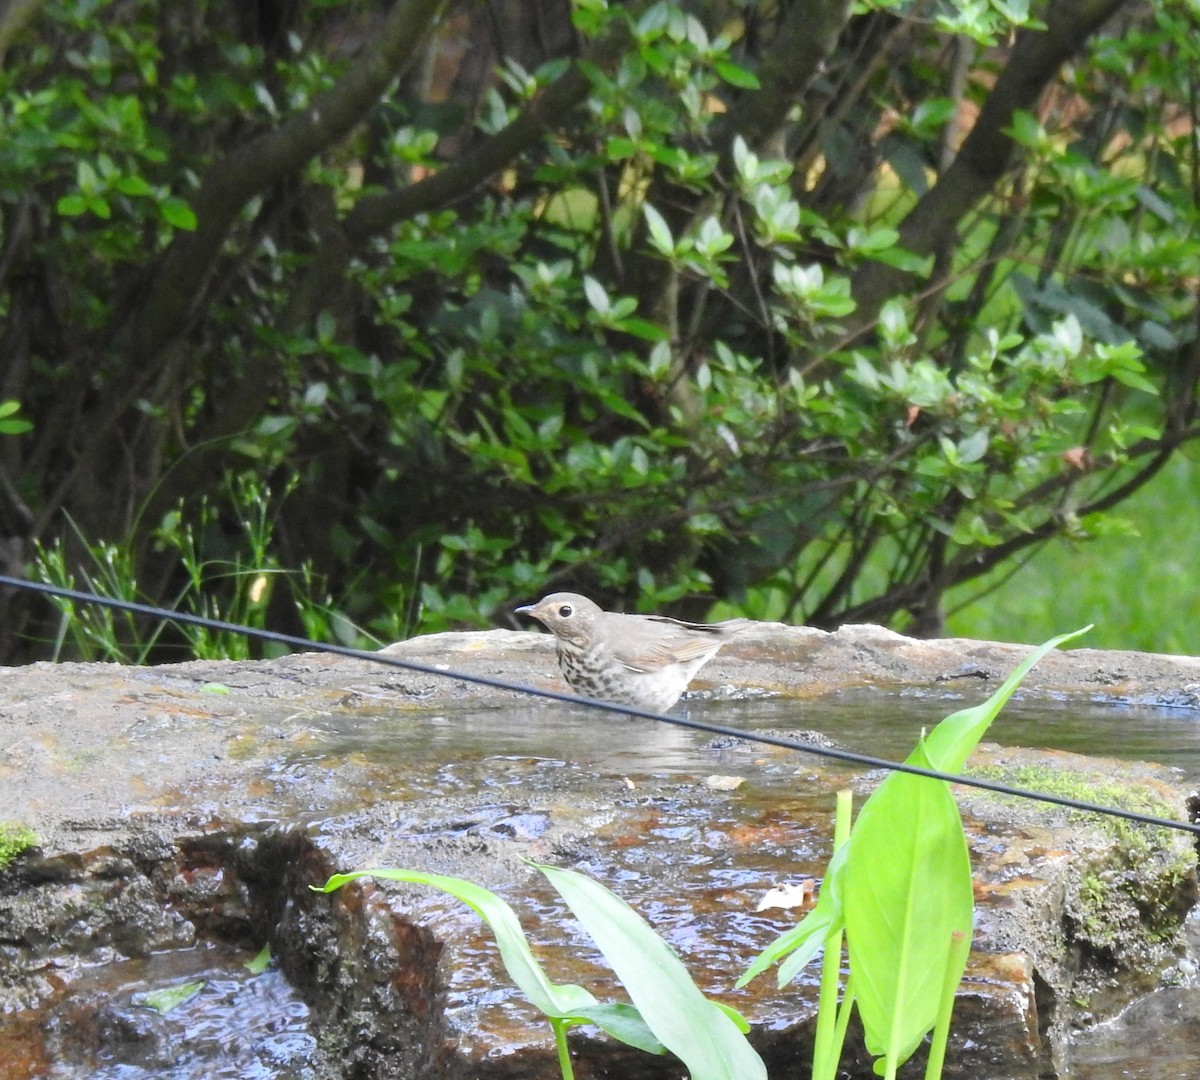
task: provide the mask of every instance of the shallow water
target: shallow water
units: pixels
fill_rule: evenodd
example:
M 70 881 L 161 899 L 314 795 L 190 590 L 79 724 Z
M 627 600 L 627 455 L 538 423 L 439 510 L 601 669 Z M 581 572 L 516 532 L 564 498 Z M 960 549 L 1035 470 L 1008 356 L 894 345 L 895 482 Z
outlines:
M 1004 745 L 1058 749 L 1083 754 L 1154 762 L 1180 768 L 1190 782 L 1200 782 L 1200 710 L 1095 701 L 1060 700 L 1014 696 L 989 730 L 985 739 Z M 911 749 L 922 728 L 929 729 L 949 714 L 985 701 L 993 687 L 981 687 L 976 691 L 941 695 L 915 694 L 881 695 L 867 691 L 849 691 L 813 702 L 776 699 L 763 699 L 720 704 L 699 701 L 690 705 L 690 715 L 734 726 L 818 730 L 849 749 L 884 757 L 903 758 Z
M 477 753 L 560 758 L 581 764 L 598 760 L 617 770 L 623 762 L 636 772 L 691 771 L 697 767 L 696 752 L 713 738 L 710 734 L 565 704 L 536 702 L 518 707 L 422 717 L 415 727 L 408 716 L 396 724 L 386 716 L 340 713 L 309 721 L 315 737 L 299 757 L 363 753 L 376 762 L 426 760 L 439 765 L 465 761 Z M 845 748 L 880 757 L 903 759 L 920 735 L 952 712 L 984 702 L 993 688 L 980 687 L 977 691 L 940 695 L 849 691 L 814 701 L 763 696 L 731 701 L 694 696 L 675 708 L 676 715 L 740 730 L 769 729 L 777 733 L 818 731 Z M 1157 762 L 1181 769 L 1188 781 L 1200 783 L 1200 710 L 1015 696 L 989 730 L 986 740 L 1006 745 L 1050 748 L 1091 755 Z
M 312 1046 L 307 1009 L 277 972 L 251 977 L 241 965 L 249 957 L 225 947 L 202 946 L 137 961 L 103 965 L 72 985 L 69 995 L 37 1020 L 38 1033 L 57 1058 L 45 1071 L 28 1073 L 53 1080 L 246 1077 L 274 1080 L 300 1076 Z M 283 769 L 297 772 L 291 788 L 307 787 L 325 769 L 336 782 L 343 762 L 353 762 L 382 777 L 404 776 L 412 796 L 521 787 L 530 783 L 572 791 L 593 764 L 602 763 L 606 775 L 644 776 L 712 772 L 711 734 L 600 713 L 587 707 L 534 702 L 516 707 L 437 715 L 353 710 L 304 715 Z M 844 747 L 881 757 L 903 759 L 919 735 L 951 712 L 985 701 L 993 686 L 969 684 L 943 694 L 845 692 L 817 701 L 761 697 L 719 701 L 697 696 L 681 707 L 694 719 L 744 730 L 824 734 Z M 1188 782 L 1200 782 L 1200 711 L 1017 696 L 987 734 L 990 741 L 1161 763 L 1180 769 Z M 1081 1037 L 1076 1048 L 1074 1080 L 1173 1080 L 1200 1076 L 1200 991 L 1175 989 L 1152 995 L 1130 1008 L 1123 1017 Z M 190 980 L 203 978 L 206 989 L 164 1017 L 137 1004 L 133 994 Z M 110 1002 L 98 1013 L 113 1030 L 80 1042 L 70 1037 L 71 1000 L 95 999 L 99 995 Z M 521 835 L 536 834 L 540 822 L 529 815 L 506 824 Z M 354 805 L 361 797 L 349 784 L 337 794 Z M 279 796 L 273 789 L 264 798 L 264 810 Z
M 22 1025 L 22 1015 L 6 1017 L 3 1026 L 9 1034 L 0 1077 L 43 1077 L 47 1080 L 275 1080 L 305 1076 L 304 1067 L 315 1047 L 308 1008 L 280 973 L 271 969 L 254 976 L 244 967 L 252 955 L 214 942 L 188 949 L 163 952 L 147 958 L 96 965 L 73 981 L 70 992 L 31 1020 L 26 1056 L 12 1033 Z M 160 1011 L 142 1000 L 143 993 L 167 991 L 195 983 L 195 992 L 173 1008 Z

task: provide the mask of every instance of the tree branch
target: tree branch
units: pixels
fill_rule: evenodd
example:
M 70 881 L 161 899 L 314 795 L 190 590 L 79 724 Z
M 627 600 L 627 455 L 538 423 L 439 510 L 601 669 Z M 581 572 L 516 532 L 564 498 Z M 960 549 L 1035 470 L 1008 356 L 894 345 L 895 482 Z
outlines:
M 620 28 L 596 44 L 555 81 L 542 90 L 512 122 L 468 151 L 456 164 L 447 166 L 417 183 L 385 194 L 365 197 L 346 215 L 343 226 L 350 245 L 359 245 L 385 229 L 417 214 L 446 206 L 468 195 L 534 145 L 549 131 L 562 125 L 571 110 L 585 99 L 591 87 L 583 65 L 611 66 L 629 45 L 628 32 Z
M 850 17 L 852 0 L 817 0 L 813 2 L 789 4 L 777 34 L 764 55 L 758 69 L 759 89 L 743 95 L 723 118 L 718 119 L 714 126 L 714 141 L 723 157 L 731 155 L 732 135 L 741 134 L 750 147 L 760 147 L 774 135 L 832 52 Z
M 947 563 L 940 577 L 939 589 L 944 590 L 982 575 L 1031 546 L 1050 539 L 1062 532 L 1063 522 L 1058 515 L 1050 515 L 1036 526 L 993 547 L 969 550 Z M 1170 459 L 1175 450 L 1183 443 L 1200 437 L 1200 429 L 1194 429 L 1159 440 L 1148 441 L 1130 451 L 1130 456 L 1149 455 L 1150 459 L 1129 479 L 1103 496 L 1081 506 L 1075 516 L 1082 518 L 1108 510 L 1130 496 L 1154 477 Z M 863 603 L 837 613 L 828 620 L 833 624 L 885 618 L 893 612 L 919 606 L 931 586 L 923 579 L 895 587 Z M 1044 491 L 1054 484 L 1066 491 L 1085 475 L 1080 473 L 1074 475 L 1064 474 L 1040 486 L 1038 490 Z
M 378 37 L 334 87 L 317 97 L 308 109 L 291 117 L 279 127 L 256 138 L 208 169 L 193 204 L 198 223 L 195 232 L 178 234 L 150 281 L 147 295 L 133 315 L 127 351 L 133 366 L 150 364 L 189 320 L 204 300 L 205 288 L 219 252 L 245 203 L 293 173 L 327 147 L 343 139 L 370 110 L 391 83 L 418 54 L 419 47 L 436 20 L 446 0 L 397 0 L 382 24 Z
M 5 54 L 12 43 L 33 18 L 44 4 L 46 0 L 0 0 L 0 67 L 2 67 Z
M 900 227 L 899 245 L 918 254 L 935 254 L 952 241 L 963 217 L 1000 182 L 1009 166 L 1015 145 L 1009 133 L 1016 111 L 1031 109 L 1061 65 L 1083 48 L 1086 41 L 1128 0 L 1054 0 L 1046 16 L 1046 31 L 1020 30 L 1012 53 L 959 152 L 937 183 L 919 199 Z M 886 299 L 911 289 L 913 274 L 878 262 L 868 262 L 854 275 L 853 290 L 859 308 L 844 322 L 850 337 L 872 322 Z
M 328 299 L 330 284 L 341 279 L 352 253 L 377 234 L 419 213 L 443 207 L 465 197 L 542 139 L 548 131 L 562 125 L 571 111 L 586 98 L 591 86 L 582 65 L 609 67 L 629 45 L 628 31 L 618 24 L 618 29 L 597 43 L 556 80 L 545 88 L 515 120 L 465 153 L 461 159 L 418 182 L 384 194 L 364 197 L 326 237 L 295 289 L 283 322 L 290 328 L 304 327 Z

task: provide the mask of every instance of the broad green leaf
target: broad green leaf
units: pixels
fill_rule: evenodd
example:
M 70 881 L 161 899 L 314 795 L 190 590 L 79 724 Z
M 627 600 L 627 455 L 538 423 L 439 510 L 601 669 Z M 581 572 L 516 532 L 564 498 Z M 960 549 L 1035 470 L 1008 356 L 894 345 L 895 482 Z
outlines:
M 631 157 L 637 152 L 637 144 L 631 139 L 620 136 L 611 136 L 607 141 L 605 149 L 606 156 L 611 159 L 621 159 Z
M 849 230 L 847 237 L 847 246 L 852 250 L 860 252 L 872 252 L 884 250 L 893 247 L 899 238 L 899 233 L 894 229 L 886 227 L 880 227 L 872 229 L 854 227 Z
M 75 192 L 63 196 L 56 202 L 56 210 L 59 215 L 72 217 L 84 214 L 88 208 L 88 201 L 82 194 Z
M 843 898 L 851 978 L 869 1052 L 899 1065 L 908 1059 L 937 1021 L 952 936 L 955 931 L 970 935 L 973 918 L 973 895 L 969 855 L 957 807 L 946 782 L 895 772 L 880 785 L 859 814 L 849 839 Z M 920 745 L 909 759 L 912 764 L 928 764 Z
M 529 1000 L 546 1015 L 557 1018 L 569 1018 L 576 1010 L 594 1007 L 599 1003 L 586 989 L 574 984 L 555 984 L 547 977 L 533 954 L 515 913 L 505 901 L 487 889 L 465 880 L 437 874 L 399 869 L 376 869 L 332 875 L 323 887 L 311 886 L 316 891 L 331 892 L 358 878 L 371 877 L 431 886 L 448 893 L 463 902 L 487 922 L 495 936 L 503 964 L 513 982 Z
M 714 69 L 723 80 L 734 86 L 745 89 L 759 89 L 760 85 L 758 78 L 754 73 L 728 60 L 715 60 Z
M 136 196 L 141 197 L 153 195 L 153 188 L 143 177 L 136 175 L 123 175 L 116 180 L 114 186 L 120 193 L 130 196 Z
M 635 1006 L 621 1002 L 599 1003 L 574 1010 L 572 1016 L 596 1025 L 620 1041 L 641 1050 L 658 1055 L 666 1054 L 667 1049 L 654 1035 Z
M 585 275 L 583 279 L 584 289 L 587 300 L 594 310 L 603 315 L 608 313 L 611 309 L 611 302 L 605 289 L 596 279 L 589 275 Z
M 194 231 L 197 226 L 197 220 L 194 212 L 187 202 L 179 198 L 171 197 L 163 201 L 159 207 L 159 211 L 164 221 L 177 228 L 187 231 Z
M 550 880 L 611 965 L 654 1035 L 687 1066 L 691 1080 L 766 1080 L 765 1066 L 731 1018 L 701 993 L 676 954 L 629 905 L 601 885 L 580 874 L 541 864 L 533 864 Z
M 674 253 L 674 243 L 669 226 L 660 212 L 648 203 L 643 206 L 643 213 L 646 219 L 652 244 L 661 254 L 670 255 Z
M 924 743 L 924 754 L 937 770 L 956 773 L 963 768 L 967 759 L 992 722 L 1034 665 L 1051 650 L 1082 635 L 1091 629 L 1090 625 L 1077 631 L 1058 636 L 1046 642 L 1032 651 L 988 700 L 980 705 L 959 711 L 945 718 L 929 735 Z
M 990 440 L 988 433 L 985 429 L 980 429 L 961 440 L 957 447 L 958 460 L 963 464 L 968 464 L 976 462 L 982 459 L 988 450 Z

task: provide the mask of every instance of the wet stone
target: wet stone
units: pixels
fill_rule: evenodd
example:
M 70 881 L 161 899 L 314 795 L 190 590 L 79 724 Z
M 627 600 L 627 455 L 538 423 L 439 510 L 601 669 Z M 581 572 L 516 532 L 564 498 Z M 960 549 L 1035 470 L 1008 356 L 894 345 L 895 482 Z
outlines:
M 336 871 L 390 864 L 468 878 L 512 902 L 553 979 L 582 982 L 602 997 L 621 994 L 593 948 L 526 857 L 584 870 L 640 909 L 682 956 L 702 988 L 744 1011 L 772 1076 L 803 1074 L 811 1049 L 815 970 L 780 991 L 769 973 L 740 992 L 730 988 L 751 958 L 804 911 L 756 906 L 770 890 L 818 879 L 828 858 L 834 791 L 849 785 L 863 798 L 880 780 L 819 756 L 545 703 L 463 682 L 308 654 L 268 663 L 196 663 L 158 669 L 40 664 L 0 675 L 0 820 L 31 827 L 39 844 L 0 872 L 0 1055 L 6 1078 L 171 1076 L 533 1078 L 557 1076 L 549 1031 L 506 981 L 487 930 L 461 903 L 428 889 L 367 880 L 325 897 L 308 889 Z M 1185 994 L 1197 971 L 1187 927 L 1195 895 L 1195 853 L 1186 835 L 1108 827 L 1046 807 L 960 791 L 979 899 L 976 941 L 955 1014 L 947 1077 L 1109 1080 L 1105 1062 L 1120 1061 L 1119 1034 L 1089 1057 L 1088 1031 L 1134 1031 L 1137 1015 L 1162 993 Z M 760 625 L 707 666 L 686 707 L 695 719 L 899 758 L 947 712 L 983 700 L 1023 655 L 1022 647 L 973 642 L 915 642 L 873 627 L 820 632 Z M 1185 817 L 1185 798 L 1200 770 L 1200 734 L 1188 709 L 1130 702 L 1182 702 L 1198 683 L 1194 660 L 1081 651 L 1045 659 L 990 733 L 1011 746 L 980 751 L 971 766 L 1028 786 L 1072 782 L 1077 793 L 1138 792 L 1161 816 Z M 563 690 L 545 635 L 501 632 L 420 638 L 395 649 L 419 661 Z M 571 1034 L 580 1077 L 678 1077 L 679 1068 L 581 1030 Z M 195 981 L 205 988 L 166 1014 L 148 1008 L 139 994 Z M 265 945 L 273 960 L 262 975 L 243 966 Z M 849 1076 L 872 1075 L 860 1047 Z

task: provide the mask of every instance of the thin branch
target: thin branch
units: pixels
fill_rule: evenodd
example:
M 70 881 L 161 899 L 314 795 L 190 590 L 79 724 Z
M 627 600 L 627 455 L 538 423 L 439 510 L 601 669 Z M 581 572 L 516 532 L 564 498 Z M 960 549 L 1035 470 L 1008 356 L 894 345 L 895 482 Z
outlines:
M 968 550 L 946 564 L 943 589 L 977 578 L 1033 545 L 1043 543 L 1063 530 L 1063 519 L 1053 514 L 1033 528 L 990 548 Z M 1181 444 L 1200 437 L 1199 427 L 1180 435 L 1142 444 L 1140 453 L 1152 455 L 1149 461 L 1127 481 L 1100 497 L 1079 507 L 1075 516 L 1082 518 L 1106 511 L 1130 496 L 1156 476 Z M 917 582 L 891 589 L 863 603 L 836 613 L 836 622 L 841 623 L 884 618 L 896 611 L 906 609 L 921 601 L 925 588 L 924 584 Z M 1078 473 L 1057 478 L 1058 482 L 1068 487 L 1078 483 L 1086 474 Z M 1021 501 L 1044 502 L 1030 492 Z M 1039 486 L 1038 490 L 1045 490 L 1051 485 L 1047 482 Z
M 356 247 L 388 228 L 419 213 L 445 207 L 467 196 L 542 139 L 547 132 L 563 125 L 574 108 L 584 100 L 591 88 L 585 66 L 607 67 L 615 62 L 629 45 L 628 32 L 618 25 L 617 29 L 595 44 L 584 57 L 574 63 L 557 79 L 541 91 L 512 122 L 468 151 L 457 163 L 445 167 L 417 183 L 385 194 L 363 198 L 345 218 L 344 227 L 349 242 Z
M 1062 64 L 1083 48 L 1086 42 L 1127 0 L 1054 0 L 1046 13 L 1046 30 L 1021 29 L 1005 67 L 993 87 L 973 127 L 953 161 L 934 186 L 922 196 L 901 224 L 899 245 L 918 254 L 935 254 L 953 239 L 964 216 L 1001 180 L 1008 168 L 1016 145 L 1010 132 L 1016 111 L 1031 109 Z M 911 291 L 913 273 L 872 261 L 855 274 L 852 287 L 859 306 L 847 322 L 848 338 L 856 337 L 862 326 L 872 321 L 887 298 Z
M 144 303 L 139 304 L 128 333 L 127 353 L 134 368 L 154 363 L 163 348 L 180 334 L 206 300 L 206 287 L 221 248 L 245 204 L 300 168 L 326 148 L 344 139 L 378 102 L 383 93 L 417 55 L 446 0 L 398 0 L 387 15 L 374 42 L 331 89 L 315 98 L 312 105 L 210 166 L 192 203 L 198 222 L 194 232 L 178 234 L 150 279 Z

